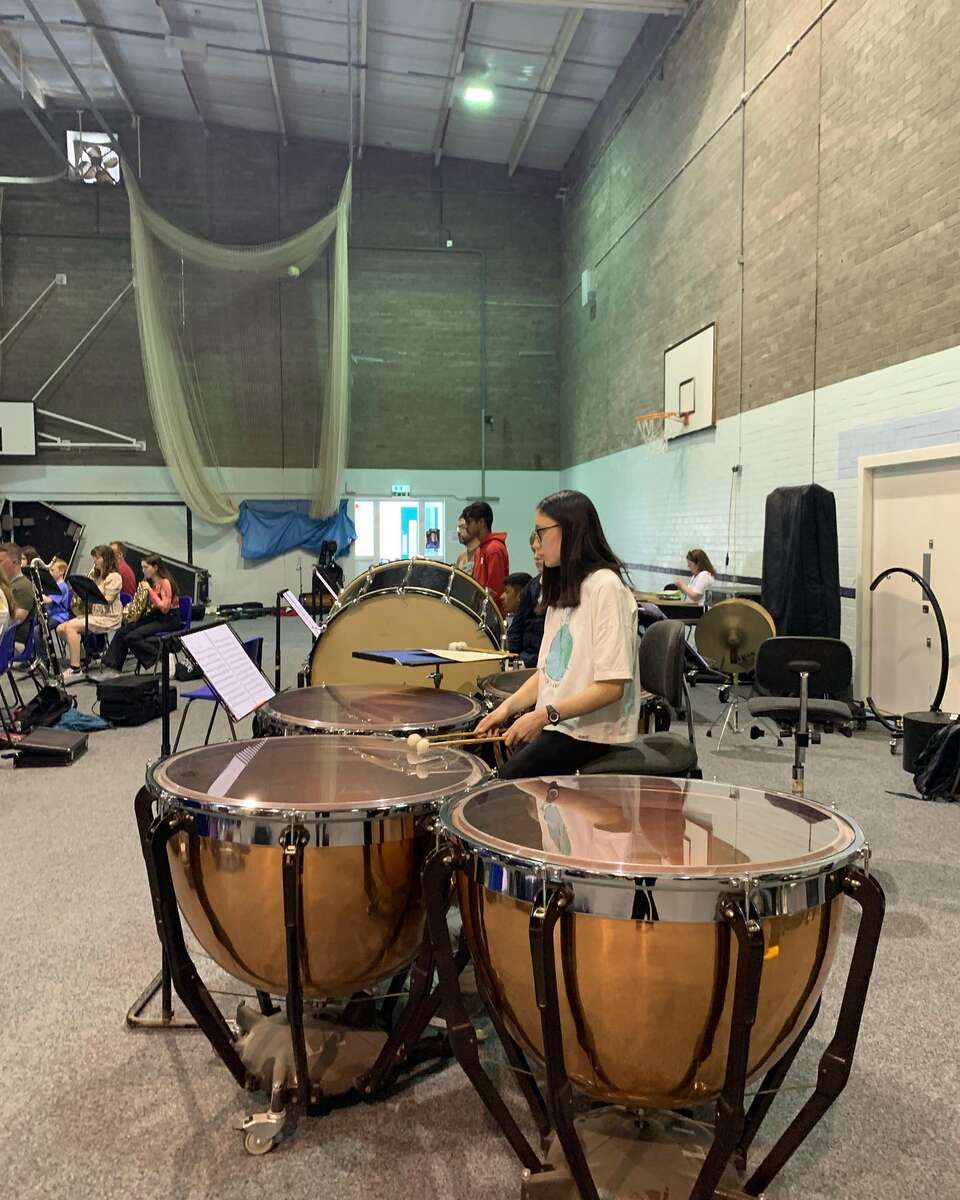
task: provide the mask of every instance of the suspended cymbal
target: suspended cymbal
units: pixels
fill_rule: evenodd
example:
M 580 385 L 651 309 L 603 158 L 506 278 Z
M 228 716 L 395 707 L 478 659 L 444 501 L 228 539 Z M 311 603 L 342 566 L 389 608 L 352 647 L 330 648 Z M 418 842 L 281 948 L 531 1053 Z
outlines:
M 714 668 L 727 674 L 741 674 L 754 668 L 757 651 L 763 642 L 777 634 L 772 617 L 761 605 L 748 599 L 732 598 L 712 606 L 703 616 L 696 627 L 695 638 L 697 649 Z

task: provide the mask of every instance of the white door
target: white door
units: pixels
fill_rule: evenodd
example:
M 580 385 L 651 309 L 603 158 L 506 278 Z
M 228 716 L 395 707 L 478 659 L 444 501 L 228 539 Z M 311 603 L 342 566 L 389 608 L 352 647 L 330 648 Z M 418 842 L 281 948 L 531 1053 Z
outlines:
M 955 631 L 955 643 L 951 648 L 951 673 L 942 706 L 947 712 L 960 710 L 960 582 L 956 529 L 960 528 L 960 460 L 944 459 L 876 468 L 873 474 L 873 532 L 869 582 L 883 569 L 895 566 L 908 567 L 928 580 L 942 607 L 948 632 Z M 879 708 L 896 713 L 928 709 L 934 697 L 940 673 L 940 645 L 935 618 L 918 585 L 902 574 L 885 579 L 873 594 L 872 609 L 870 691 Z

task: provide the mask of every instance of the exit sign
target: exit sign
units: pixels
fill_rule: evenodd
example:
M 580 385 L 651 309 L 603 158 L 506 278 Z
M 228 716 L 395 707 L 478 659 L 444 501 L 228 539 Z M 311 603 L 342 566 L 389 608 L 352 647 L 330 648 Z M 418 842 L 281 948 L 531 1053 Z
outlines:
M 409 496 L 411 491 L 410 485 L 406 484 L 392 484 L 392 494 L 395 496 Z

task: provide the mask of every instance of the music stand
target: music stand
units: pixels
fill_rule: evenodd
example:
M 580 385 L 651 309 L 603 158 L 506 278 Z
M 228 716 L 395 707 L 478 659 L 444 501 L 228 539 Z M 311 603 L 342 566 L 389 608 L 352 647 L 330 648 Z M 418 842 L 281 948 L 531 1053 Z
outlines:
M 89 612 L 91 604 L 99 604 L 107 607 L 109 603 L 97 585 L 89 576 L 81 575 L 71 575 L 67 580 L 73 590 L 84 602 L 84 631 L 81 641 L 81 667 L 83 674 L 83 678 L 75 682 L 95 683 L 89 673 L 89 649 L 88 645 L 89 631 Z
M 31 566 L 24 569 L 24 573 L 32 580 L 32 576 L 36 574 L 42 593 L 46 596 L 58 595 L 59 590 L 58 584 L 47 567 L 41 566 Z

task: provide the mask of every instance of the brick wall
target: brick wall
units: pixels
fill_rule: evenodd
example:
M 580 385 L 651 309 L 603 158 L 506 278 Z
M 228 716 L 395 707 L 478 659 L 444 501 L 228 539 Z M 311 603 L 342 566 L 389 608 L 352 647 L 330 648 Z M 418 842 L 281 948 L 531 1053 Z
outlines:
M 599 112 L 570 162 L 563 219 L 561 461 L 566 466 L 639 444 L 634 415 L 663 408 L 663 349 L 712 320 L 718 324 L 716 400 L 721 419 L 960 343 L 960 182 L 960 24 L 950 0 L 921 4 L 889 0 L 838 0 L 737 113 L 740 94 L 761 81 L 822 8 L 818 0 L 701 0 L 624 120 Z M 638 52 L 625 65 L 614 90 L 628 103 L 649 71 L 649 59 Z M 599 299 L 594 319 L 580 304 L 579 277 L 585 267 L 596 269 Z M 741 162 L 743 167 L 744 288 L 741 362 L 740 282 Z M 814 452 L 810 442 L 793 449 L 809 466 Z
M 350 463 L 353 467 L 475 469 L 480 465 L 480 404 L 485 374 L 488 408 L 487 466 L 495 470 L 556 470 L 558 459 L 558 357 L 559 207 L 554 174 L 522 170 L 508 180 L 504 168 L 447 159 L 435 170 L 430 157 L 369 148 L 355 168 L 351 250 L 351 317 L 354 354 Z M 327 280 L 324 260 L 299 280 L 266 285 L 222 278 L 189 265 L 185 268 L 186 328 L 206 399 L 208 420 L 221 463 L 233 467 L 298 469 L 309 464 L 323 395 L 327 348 Z M 61 183 L 41 188 L 6 187 L 3 208 L 1 333 L 12 325 L 57 271 L 67 273 L 68 281 L 4 347 L 0 396 L 28 398 L 130 279 L 127 210 L 124 191 Z M 345 150 L 325 143 L 293 143 L 285 150 L 274 136 L 219 129 L 207 138 L 193 126 L 144 120 L 141 141 L 144 191 L 162 213 L 198 234 L 224 242 L 262 241 L 289 235 L 334 205 L 342 180 Z M 88 451 L 70 461 L 151 464 L 160 460 L 147 413 L 134 306 L 129 300 L 44 401 L 52 410 L 148 439 L 147 455 Z M 24 118 L 6 113 L 0 123 L 0 174 L 47 174 L 52 156 Z M 117 121 L 127 152 L 137 158 L 131 129 Z M 178 304 L 179 265 L 171 262 L 172 303 Z M 448 234 L 455 246 L 440 252 Z

